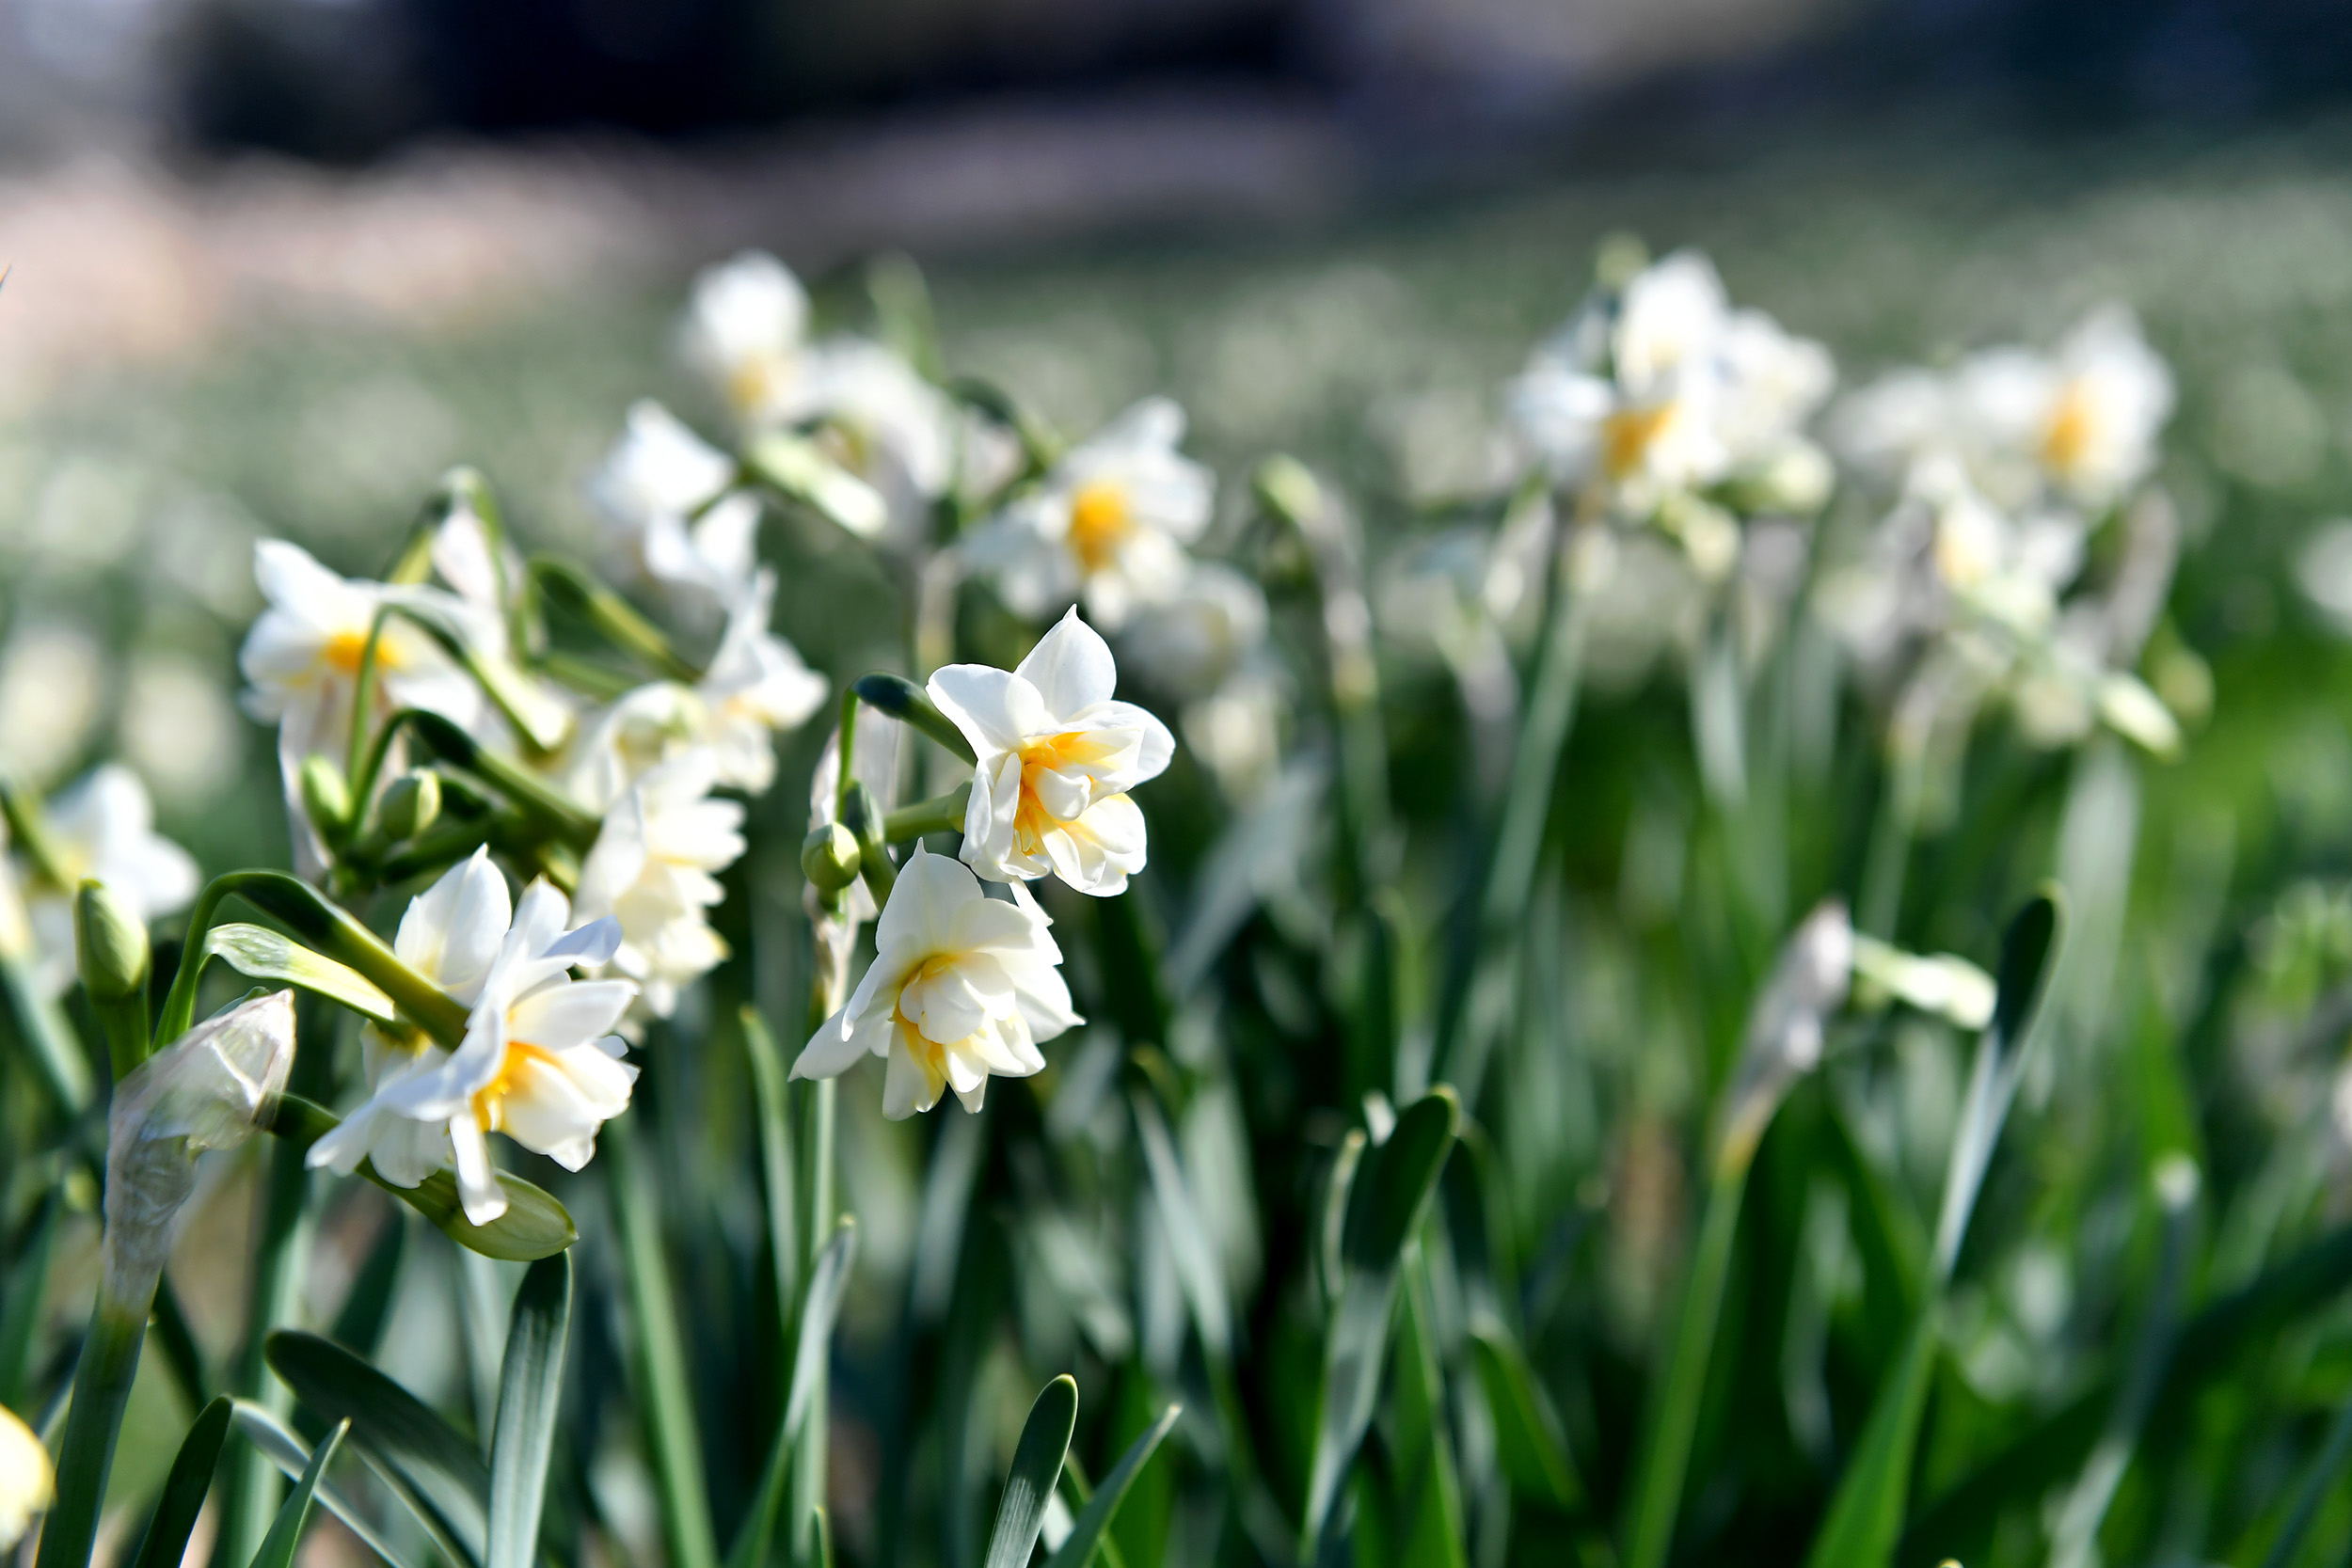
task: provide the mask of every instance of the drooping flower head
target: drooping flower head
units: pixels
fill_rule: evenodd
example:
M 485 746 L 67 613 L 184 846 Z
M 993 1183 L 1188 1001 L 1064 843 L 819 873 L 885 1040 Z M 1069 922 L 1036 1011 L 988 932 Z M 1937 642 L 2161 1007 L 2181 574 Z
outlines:
M 968 549 L 973 562 L 992 575 L 1008 605 L 1024 616 L 1041 617 L 1077 599 L 1105 629 L 1117 630 L 1138 606 L 1172 596 L 1185 578 L 1187 546 L 1199 539 L 1211 518 L 1215 476 L 1178 450 L 1186 426 L 1183 408 L 1163 397 L 1141 402 L 1061 458 L 1041 486 L 1015 502 L 971 540 Z
M 930 1109 L 950 1087 L 968 1111 L 981 1108 L 988 1076 L 1027 1077 L 1045 1066 L 1039 1046 L 1079 1022 L 1058 969 L 1060 956 L 1041 910 L 1016 889 L 1016 899 L 991 898 L 965 866 L 918 847 L 901 869 L 876 927 L 877 956 L 847 1004 L 814 1033 L 793 1068 L 793 1077 L 834 1077 L 866 1054 L 887 1057 L 883 1113 L 896 1120 Z
M 469 1222 L 485 1226 L 504 1212 L 506 1202 L 490 1160 L 486 1135 L 496 1131 L 575 1171 L 591 1160 L 600 1125 L 627 1109 L 637 1070 L 621 1059 L 627 1045 L 613 1031 L 637 991 L 629 980 L 575 980 L 572 968 L 596 969 L 611 959 L 621 933 L 609 918 L 570 928 L 571 911 L 563 895 L 542 879 L 532 884 L 510 914 L 503 879 L 480 853 L 412 903 L 400 936 L 421 969 L 453 986 L 453 996 L 473 991 L 466 1034 L 454 1051 L 421 1049 L 410 1066 L 386 1069 L 368 1102 L 309 1152 L 308 1164 L 349 1173 L 366 1157 L 389 1182 L 411 1186 L 438 1166 L 443 1153 L 453 1159 L 462 1205 Z M 419 1122 L 433 1132 L 412 1134 L 397 1121 Z
M 930 677 L 928 694 L 970 742 L 978 759 L 965 823 L 961 858 L 982 877 L 1000 882 L 1055 875 L 1080 891 L 1104 896 L 1124 891 L 1128 878 L 1146 864 L 1145 820 L 1127 791 L 1163 772 L 1173 753 L 1173 739 L 1160 720 L 1134 704 L 1113 700 L 1118 672 L 1109 646 L 1073 609 L 1011 673 L 977 663 L 946 666 Z

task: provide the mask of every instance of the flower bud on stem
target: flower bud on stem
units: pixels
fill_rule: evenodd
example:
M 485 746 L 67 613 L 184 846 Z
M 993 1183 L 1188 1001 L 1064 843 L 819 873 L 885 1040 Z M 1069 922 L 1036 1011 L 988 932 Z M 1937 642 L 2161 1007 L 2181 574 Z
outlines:
M 151 972 L 151 951 L 148 930 L 120 900 L 97 880 L 85 879 L 76 894 L 74 916 L 78 969 L 89 1004 L 107 1043 L 115 1079 L 119 1084 L 146 1058 L 149 1049 L 148 987 Z

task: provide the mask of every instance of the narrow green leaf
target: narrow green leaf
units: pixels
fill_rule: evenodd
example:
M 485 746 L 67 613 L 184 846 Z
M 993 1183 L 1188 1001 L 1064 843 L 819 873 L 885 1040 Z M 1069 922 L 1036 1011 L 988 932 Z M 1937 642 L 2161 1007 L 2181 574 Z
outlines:
M 385 1027 L 404 1028 L 390 995 L 353 969 L 310 950 L 279 932 L 252 924 L 230 923 L 214 927 L 204 937 L 206 954 L 219 958 L 253 979 L 283 981 L 341 1005 Z
M 608 1125 L 604 1139 L 620 1233 L 622 1263 L 636 1341 L 637 1394 L 644 1418 L 673 1568 L 717 1568 L 719 1557 L 710 1513 L 704 1464 L 688 1379 L 684 1345 L 664 1251 L 659 1202 L 648 1173 L 636 1157 L 634 1133 L 628 1117 Z
M 857 1233 L 853 1218 L 844 1215 L 812 1273 L 801 1321 L 784 1423 L 786 1430 L 796 1433 L 809 1414 L 830 1355 L 833 1328 L 855 1258 Z
M 1177 1275 L 1189 1305 L 1205 1355 L 1217 1367 L 1230 1362 L 1232 1343 L 1231 1309 L 1217 1254 L 1201 1221 L 1159 1106 L 1148 1090 L 1138 1087 L 1131 1097 L 1153 1195 L 1175 1259 Z
M 1078 1392 L 1074 1379 L 1064 1373 L 1048 1384 L 1035 1402 L 1017 1445 L 985 1559 L 986 1568 L 1027 1568 L 1041 1531 L 1047 1504 L 1058 1483 L 1077 1417 Z
M 358 1174 L 411 1207 L 461 1245 L 485 1257 L 512 1261 L 535 1261 L 564 1250 L 579 1238 L 575 1226 L 562 1204 L 539 1187 L 507 1172 L 494 1173 L 509 1202 L 505 1212 L 486 1226 L 475 1226 L 465 1217 L 453 1173 L 444 1167 L 413 1188 L 396 1186 L 376 1174 L 371 1163 L 362 1162 Z M 261 1124 L 282 1140 L 304 1149 L 340 1123 L 330 1112 L 295 1095 L 282 1095 L 266 1109 Z
M 242 1400 L 233 1402 L 234 1422 L 249 1442 L 289 1479 L 298 1479 L 308 1467 L 311 1453 L 294 1431 L 262 1406 Z M 331 1481 L 320 1480 L 316 1497 L 367 1545 L 393 1568 L 435 1568 L 434 1560 L 411 1555 L 395 1546 Z M 172 1559 L 153 1568 L 178 1568 L 179 1559 Z M 451 1561 L 461 1560 L 454 1548 L 446 1548 Z
M 769 1226 L 769 1241 L 779 1312 L 789 1314 L 799 1291 L 801 1246 L 798 1231 L 798 1200 L 791 1120 L 787 1108 L 787 1073 L 779 1047 L 757 1007 L 746 1005 L 739 1013 L 752 1080 L 761 1163 L 762 1192 Z
M 186 1433 L 167 1475 L 132 1568 L 180 1568 L 192 1531 L 210 1488 L 230 1419 L 232 1401 L 223 1396 L 213 1400 L 199 1413 Z
M 1343 1480 L 1375 1414 L 1398 1286 L 1399 1262 L 1406 1243 L 1419 1227 L 1459 1132 L 1461 1105 L 1451 1087 L 1441 1085 L 1402 1113 L 1387 1142 L 1365 1150 L 1350 1194 L 1343 1244 L 1344 1279 L 1327 1329 L 1320 1396 L 1299 1545 L 1301 1560 L 1312 1560 Z
M 1401 1113 L 1389 1139 L 1366 1156 L 1352 1189 L 1343 1250 L 1349 1268 L 1392 1268 L 1405 1243 L 1418 1227 L 1460 1129 L 1461 1103 L 1450 1085 L 1441 1085 Z
M 1806 1568 L 1872 1568 L 1889 1560 L 1901 1530 L 1916 1439 L 1935 1361 L 1934 1308 L 1921 1315 L 1900 1360 L 1882 1386 L 1824 1522 L 1806 1559 Z
M 252 1568 L 291 1568 L 322 1474 L 352 1426 L 348 1418 L 340 1421 L 316 1449 L 294 1488 L 280 1508 L 258 1553 L 252 1560 Z
M 1674 1337 L 1662 1376 L 1654 1386 L 1635 1478 L 1625 1557 L 1629 1568 L 1661 1568 L 1667 1560 L 1680 1506 L 1723 1303 L 1746 1180 L 1746 1164 L 1718 1168 L 1709 1185 L 1701 1233 L 1687 1273 Z
M 264 1351 L 269 1365 L 304 1403 L 328 1420 L 352 1420 L 354 1448 L 389 1480 L 434 1534 L 454 1546 L 466 1565 L 485 1562 L 491 1476 L 475 1447 L 401 1386 L 328 1339 L 297 1330 L 270 1334 Z
M 1071 1533 L 1047 1561 L 1046 1568 L 1083 1568 L 1103 1542 L 1134 1481 L 1176 1423 L 1183 1406 L 1172 1404 L 1131 1444 L 1119 1462 L 1093 1491 L 1075 1520 Z
M 561 1393 L 561 1382 L 572 1300 L 572 1271 L 569 1254 L 559 1254 L 533 1263 L 526 1273 L 515 1299 L 504 1353 L 492 1449 L 486 1568 L 530 1568 L 535 1555 Z
M 0 1405 L 20 1406 L 24 1402 L 31 1343 L 41 1316 L 62 1210 L 62 1198 L 53 1190 L 32 1223 L 21 1253 L 10 1261 L 4 1284 L 0 1284 Z
M 1559 1510 L 1576 1507 L 1583 1495 L 1557 1417 L 1513 1335 L 1500 1323 L 1487 1319 L 1471 1325 L 1470 1337 L 1481 1382 L 1494 1424 L 1501 1465 L 1514 1490 Z

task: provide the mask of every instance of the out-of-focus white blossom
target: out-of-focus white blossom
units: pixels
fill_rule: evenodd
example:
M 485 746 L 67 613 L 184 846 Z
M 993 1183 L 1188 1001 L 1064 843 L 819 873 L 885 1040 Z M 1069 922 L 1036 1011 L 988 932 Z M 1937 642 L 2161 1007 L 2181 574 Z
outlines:
M 708 924 L 706 912 L 724 896 L 715 875 L 743 854 L 743 806 L 710 795 L 717 782 L 718 759 L 708 748 L 697 747 L 647 771 L 612 806 L 580 871 L 577 907 L 583 919 L 611 915 L 619 923 L 620 940 L 612 965 L 640 987 L 645 1006 L 659 1018 L 675 1009 L 678 990 L 723 962 L 729 949 Z
M 1856 938 L 1845 905 L 1833 899 L 1818 907 L 1787 941 L 1749 1015 L 1737 1076 L 1726 1100 L 1724 1123 L 1719 1132 L 1719 1161 L 1743 1166 L 1790 1083 L 1820 1063 L 1829 1019 L 1846 1005 L 1854 971 Z
M 431 906 L 411 905 L 418 930 L 411 950 L 433 950 L 442 972 L 459 975 L 477 989 L 464 1037 L 454 1052 L 424 1053 L 411 1069 L 389 1071 L 352 1119 L 312 1147 L 307 1163 L 348 1172 L 373 1149 L 393 1147 L 377 1126 L 387 1115 L 443 1128 L 465 1214 L 476 1226 L 490 1224 L 508 1206 L 490 1159 L 486 1134 L 496 1131 L 575 1171 L 589 1163 L 601 1124 L 627 1110 L 637 1069 L 621 1059 L 627 1045 L 613 1031 L 637 990 L 627 980 L 575 980 L 569 971 L 610 962 L 620 935 L 613 922 L 600 919 L 571 928 L 571 911 L 563 895 L 542 879 L 528 887 L 507 925 L 504 881 L 482 861 L 487 878 L 463 865 L 442 879 L 462 879 L 452 892 Z M 496 950 L 477 982 L 471 980 L 491 925 L 500 927 Z M 408 1164 L 401 1174 L 429 1175 Z
M 1012 899 L 989 898 L 971 871 L 953 860 L 926 853 L 919 846 L 900 871 L 876 928 L 877 956 L 846 1005 L 813 1034 L 792 1069 L 794 1078 L 835 1077 L 867 1053 L 887 1058 L 883 1113 L 896 1120 L 930 1109 L 950 1087 L 969 1111 L 980 1109 L 989 1075 L 1026 1077 L 1045 1066 L 1039 1045 L 1079 1022 L 1057 966 L 1062 956 L 1047 931 L 1049 921 L 1023 891 Z
M 51 1505 L 55 1497 L 54 1464 L 37 1434 L 11 1411 L 0 1406 L 0 1552 L 13 1548 L 30 1528 L 32 1520 Z
M 208 667 L 180 653 L 157 652 L 135 655 L 128 668 L 116 736 L 123 755 L 169 800 L 201 801 L 217 793 L 237 769 L 241 733 L 235 708 L 220 681 Z
M 51 800 L 44 811 L 45 843 L 60 884 L 19 874 L 27 894 L 25 905 L 37 954 L 36 981 L 50 995 L 61 994 L 72 986 L 75 971 L 74 895 L 84 879 L 104 883 L 130 916 L 144 924 L 183 909 L 195 898 L 201 881 L 198 863 L 184 848 L 154 832 L 152 804 L 138 776 L 117 763 L 99 768 Z
M 630 407 L 624 431 L 589 482 L 588 496 L 606 527 L 612 553 L 629 568 L 671 589 L 698 594 L 724 605 L 749 580 L 755 562 L 761 504 L 755 496 L 736 488 L 738 463 L 702 439 L 658 403 L 643 399 Z
M 780 389 L 790 385 L 806 331 L 809 310 L 807 293 L 796 276 L 771 254 L 750 250 L 700 272 L 693 280 L 678 342 L 687 363 L 721 391 L 739 418 L 752 424 L 767 418 Z
M 2100 513 L 2125 498 L 2156 466 L 2159 437 L 2176 395 L 2169 369 L 2146 342 L 2135 316 L 2124 307 L 2110 304 L 2088 313 L 2049 355 L 2019 346 L 1995 347 L 1968 356 L 1945 373 L 1914 368 L 1895 372 L 1851 396 L 1832 420 L 1839 445 L 1852 460 L 1898 476 L 1916 461 L 1944 456 L 1963 463 L 1975 484 L 2004 509 L 2023 510 L 2049 499 Z
M 250 1136 L 265 1102 L 282 1091 L 294 1050 L 293 992 L 280 990 L 236 1006 L 198 1024 L 178 1040 L 150 1057 L 117 1085 L 109 1106 L 103 1234 L 103 1296 L 145 1315 L 169 1247 L 172 1219 L 193 1191 L 199 1152 L 235 1148 Z
M 1186 704 L 1180 719 L 1185 740 L 1195 756 L 1208 767 L 1228 798 L 1242 804 L 1256 800 L 1275 781 L 1280 769 L 1282 726 L 1294 705 L 1278 673 L 1260 663 L 1242 670 L 1206 696 Z
M 973 746 L 977 761 L 961 854 L 981 876 L 996 881 L 1026 880 L 1053 873 L 1080 892 L 1102 895 L 1119 893 L 1147 860 L 1145 819 L 1126 791 L 1164 771 L 1173 753 L 1173 739 L 1160 720 L 1133 704 L 1113 700 L 1118 672 L 1110 648 L 1072 609 L 1012 672 L 977 664 L 949 665 L 932 675 L 928 693 Z
M 47 782 L 73 764 L 98 721 L 106 685 L 106 660 L 98 641 L 79 626 L 53 622 L 28 621 L 17 626 L 0 651 L 0 736 L 6 736 L 5 770 L 11 776 L 31 783 Z
M 1137 404 L 1059 461 L 1040 487 L 1017 499 L 966 544 L 970 561 L 993 578 L 1007 604 L 1023 616 L 1042 617 L 1078 599 L 1090 617 L 1107 630 L 1118 631 L 1139 607 L 1176 595 L 1189 575 L 1185 547 L 1199 539 L 1211 518 L 1215 476 L 1178 450 L 1184 432 L 1184 412 L 1169 399 L 1151 398 Z
M 1250 659 L 1264 642 L 1269 617 L 1264 593 L 1253 578 L 1221 562 L 1193 562 L 1173 595 L 1141 607 L 1120 631 L 1120 647 L 1129 667 L 1153 689 L 1180 698 L 1198 697 L 1216 689 Z
M 1629 519 L 1650 518 L 1667 502 L 1738 478 L 1779 475 L 1790 451 L 1804 449 L 1801 431 L 1835 383 L 1834 365 L 1820 344 L 1791 336 L 1762 312 L 1733 309 L 1712 264 L 1693 250 L 1665 257 L 1629 280 L 1615 300 L 1591 304 L 1537 350 L 1509 391 L 1508 412 L 1522 440 L 1558 483 L 1577 491 L 1589 504 Z M 1700 515 L 1686 541 L 1723 576 L 1718 531 Z M 1780 507 L 1820 499 L 1821 486 L 1783 483 L 1770 499 Z

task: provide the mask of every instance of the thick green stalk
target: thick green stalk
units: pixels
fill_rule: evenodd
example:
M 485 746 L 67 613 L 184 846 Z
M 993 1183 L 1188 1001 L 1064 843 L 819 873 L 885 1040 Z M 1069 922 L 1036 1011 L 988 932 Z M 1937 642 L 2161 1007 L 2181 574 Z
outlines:
M 121 1421 L 137 1368 L 147 1316 L 147 1304 L 112 1301 L 102 1291 L 77 1367 L 57 1475 L 56 1497 L 41 1532 L 36 1568 L 84 1568 L 88 1563 Z
M 1688 1273 L 1669 1363 L 1646 1425 L 1647 1435 L 1637 1470 L 1624 1560 L 1626 1568 L 1661 1568 L 1667 1559 L 1679 1509 L 1722 1307 L 1748 1168 L 1743 1160 L 1720 1165 L 1710 1182 L 1699 1240 Z
M 672 1568 L 718 1568 L 719 1559 L 675 1303 L 662 1249 L 662 1226 L 650 1174 L 641 1164 L 633 1129 L 625 1118 L 606 1124 L 602 1136 L 621 1239 L 623 1267 L 636 1342 L 639 1392 L 648 1432 Z
M 612 645 L 643 660 L 666 678 L 691 685 L 702 679 L 703 671 L 680 655 L 665 635 L 617 594 L 570 564 L 542 557 L 530 562 L 529 576 L 538 594 L 580 617 Z

